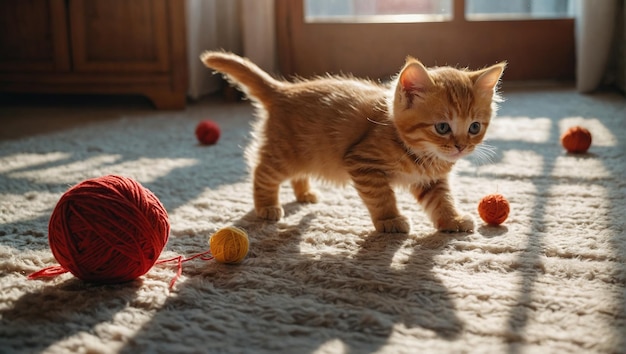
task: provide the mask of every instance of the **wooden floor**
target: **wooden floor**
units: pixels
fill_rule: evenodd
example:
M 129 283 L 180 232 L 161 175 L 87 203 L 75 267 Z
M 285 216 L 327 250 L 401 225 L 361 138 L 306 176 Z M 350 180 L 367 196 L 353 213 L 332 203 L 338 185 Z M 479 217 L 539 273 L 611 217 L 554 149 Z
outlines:
M 98 121 L 117 119 L 121 116 L 125 116 L 150 112 L 157 112 L 148 100 L 139 96 L 117 96 L 83 95 L 2 94 L 1 94 L 0 95 L 0 140 L 9 140 L 56 131 Z

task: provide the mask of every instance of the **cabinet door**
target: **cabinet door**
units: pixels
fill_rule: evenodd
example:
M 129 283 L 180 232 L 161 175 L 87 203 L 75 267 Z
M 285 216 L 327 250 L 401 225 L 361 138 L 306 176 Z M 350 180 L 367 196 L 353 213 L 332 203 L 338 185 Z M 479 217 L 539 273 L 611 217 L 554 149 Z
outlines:
M 66 12 L 64 0 L 0 0 L 0 71 L 45 71 L 49 72 L 58 71 L 68 71 L 70 67 L 68 47 L 68 37 Z
M 166 0 L 69 0 L 73 69 L 77 72 L 121 72 L 146 73 L 165 72 L 169 70 Z

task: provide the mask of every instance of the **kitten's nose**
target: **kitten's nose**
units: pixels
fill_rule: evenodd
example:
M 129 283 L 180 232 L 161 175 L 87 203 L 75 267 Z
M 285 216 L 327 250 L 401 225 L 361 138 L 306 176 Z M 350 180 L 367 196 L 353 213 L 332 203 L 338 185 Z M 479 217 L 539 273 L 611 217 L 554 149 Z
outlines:
M 468 145 L 455 144 L 455 146 L 459 152 L 462 152 L 467 146 Z

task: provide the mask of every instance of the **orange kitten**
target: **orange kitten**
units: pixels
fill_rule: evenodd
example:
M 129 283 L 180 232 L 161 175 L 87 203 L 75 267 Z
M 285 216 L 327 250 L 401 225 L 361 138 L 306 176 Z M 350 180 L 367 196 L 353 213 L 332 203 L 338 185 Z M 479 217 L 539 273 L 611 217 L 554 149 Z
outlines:
M 317 202 L 317 196 L 309 184 L 310 177 L 338 183 L 352 182 L 369 211 L 376 230 L 380 232 L 407 233 L 410 229 L 410 222 L 397 209 L 394 186 L 407 187 L 421 205 L 437 229 L 443 231 L 473 231 L 474 219 L 457 211 L 449 186 L 448 176 L 456 161 L 472 152 L 482 141 L 496 107 L 496 88 L 505 67 L 504 62 L 479 71 L 460 70 L 448 67 L 426 69 L 417 59 L 409 58 L 395 80 L 386 85 L 352 78 L 331 76 L 293 82 L 278 81 L 246 59 L 226 52 L 205 52 L 201 58 L 205 65 L 226 75 L 228 79 L 237 84 L 256 102 L 259 118 L 255 125 L 253 144 L 246 153 L 253 171 L 255 210 L 259 218 L 278 221 L 284 213 L 278 198 L 281 183 L 290 179 L 298 202 Z

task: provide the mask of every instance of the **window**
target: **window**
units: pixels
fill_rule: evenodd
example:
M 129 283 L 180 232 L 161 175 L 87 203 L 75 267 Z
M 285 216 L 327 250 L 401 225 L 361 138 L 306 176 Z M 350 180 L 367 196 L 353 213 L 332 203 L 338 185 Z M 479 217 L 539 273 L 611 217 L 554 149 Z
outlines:
M 527 19 L 537 19 L 566 18 L 571 17 L 572 10 L 570 7 L 570 0 L 508 0 L 504 1 L 500 0 L 466 0 L 465 16 L 469 20 L 504 20 Z
M 453 0 L 305 0 L 305 22 L 309 23 L 322 22 L 366 22 L 377 23 L 400 22 L 427 22 L 448 21 L 452 19 L 453 11 Z M 465 17 L 469 20 L 492 20 L 554 18 L 566 18 L 571 16 L 570 0 L 465 0 Z
M 452 19 L 452 0 L 305 0 L 305 21 L 310 23 L 317 22 L 374 22 L 378 23 L 393 22 L 411 22 L 444 21 Z
M 327 73 L 351 73 L 357 76 L 386 80 L 397 72 L 409 54 L 428 66 L 447 65 L 477 69 L 502 61 L 510 63 L 504 75 L 504 80 L 573 80 L 575 68 L 574 19 L 569 16 L 571 4 L 569 0 L 276 0 L 277 38 L 279 65 L 283 75 L 297 74 L 305 77 Z

